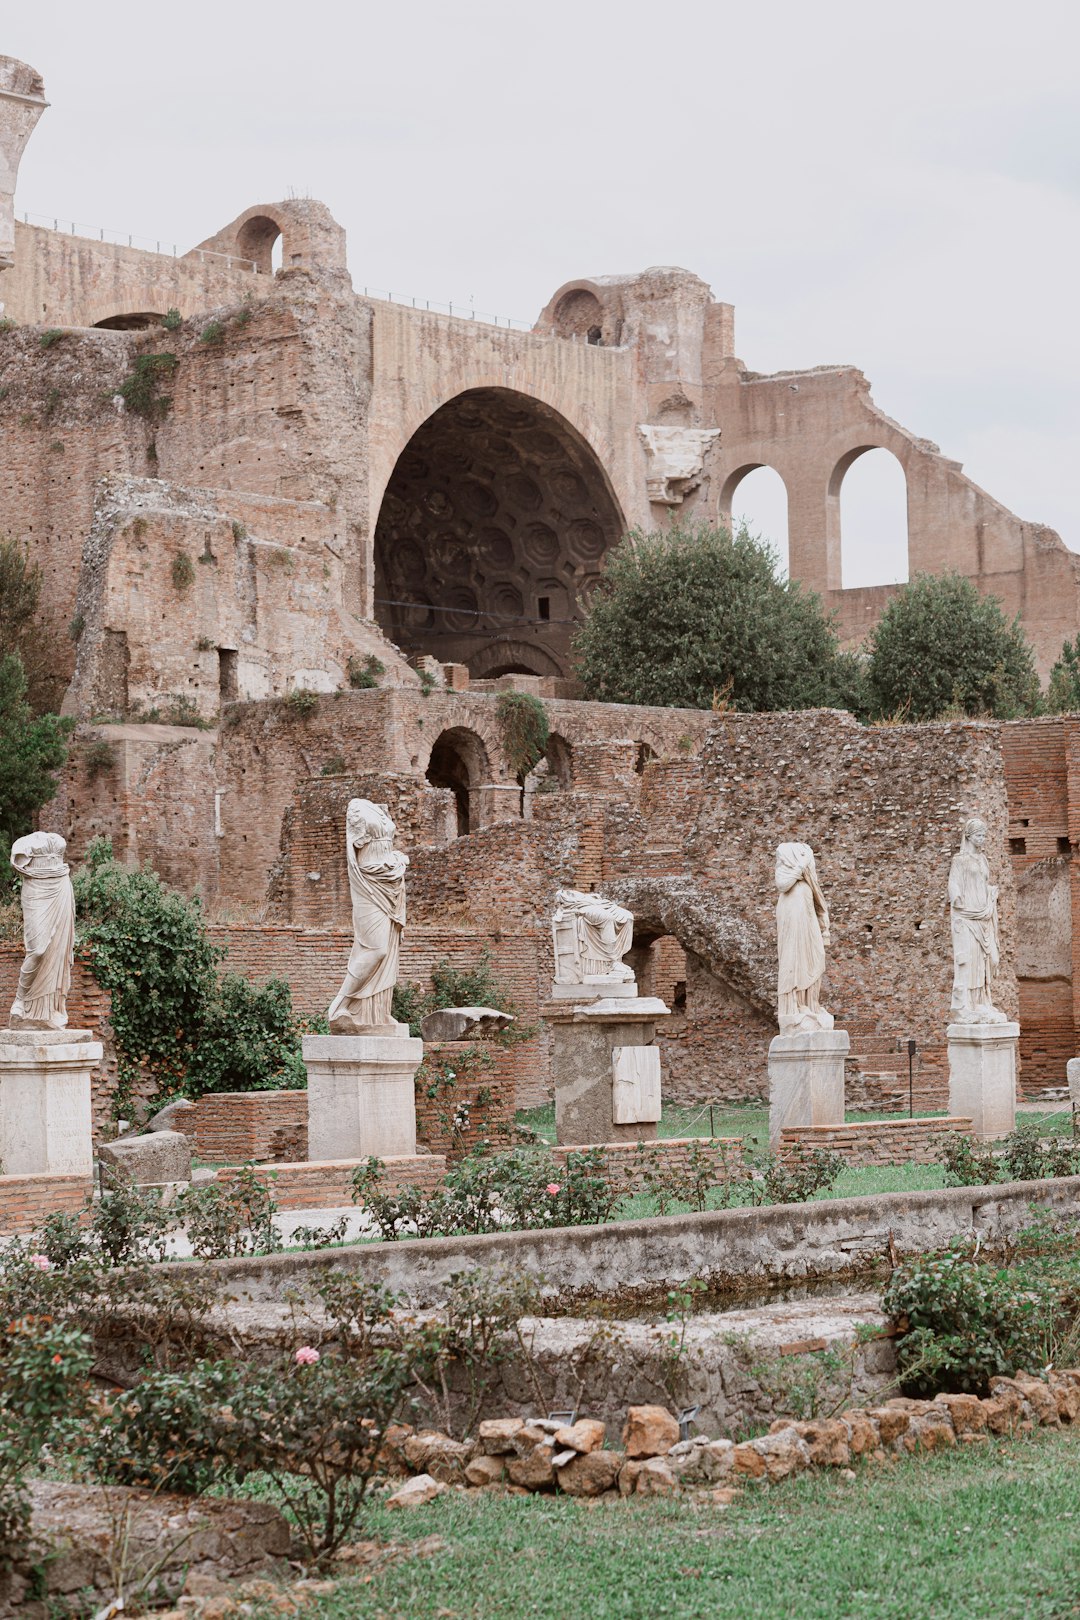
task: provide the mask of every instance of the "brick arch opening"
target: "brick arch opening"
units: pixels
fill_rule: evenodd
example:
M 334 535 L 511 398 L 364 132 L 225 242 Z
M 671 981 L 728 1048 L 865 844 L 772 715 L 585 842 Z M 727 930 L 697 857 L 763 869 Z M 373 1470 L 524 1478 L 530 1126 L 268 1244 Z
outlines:
M 454 727 L 443 731 L 434 741 L 425 774 L 431 786 L 449 790 L 454 798 L 456 836 L 465 836 L 479 826 L 479 790 L 490 778 L 489 756 L 485 744 L 478 734 L 464 727 Z
M 860 445 L 843 454 L 834 467 L 828 482 L 829 526 L 832 536 L 839 536 L 842 588 L 855 588 L 904 583 L 909 577 L 908 493 L 906 471 L 896 455 L 884 446 Z
M 150 312 L 135 312 L 113 315 L 94 322 L 94 329 L 127 331 L 148 329 L 162 326 L 164 321 L 164 313 Z
M 498 387 L 469 390 L 443 405 L 421 425 L 399 457 L 382 502 L 375 534 L 375 609 L 381 627 L 409 656 L 431 655 L 445 662 L 464 662 L 476 678 L 510 671 L 563 676 L 570 673 L 572 636 L 598 580 L 604 558 L 625 527 L 605 470 L 589 445 L 561 414 L 528 396 Z
M 726 481 L 721 494 L 720 509 L 721 521 L 735 530 L 742 524 L 756 537 L 770 545 L 777 555 L 779 572 L 787 576 L 789 568 L 788 492 L 785 481 L 774 468 L 764 463 L 752 463 L 735 470 Z
M 236 249 L 238 256 L 253 262 L 257 273 L 270 274 L 281 265 L 282 241 L 282 228 L 280 223 L 268 215 L 256 215 L 245 220 L 236 233 Z

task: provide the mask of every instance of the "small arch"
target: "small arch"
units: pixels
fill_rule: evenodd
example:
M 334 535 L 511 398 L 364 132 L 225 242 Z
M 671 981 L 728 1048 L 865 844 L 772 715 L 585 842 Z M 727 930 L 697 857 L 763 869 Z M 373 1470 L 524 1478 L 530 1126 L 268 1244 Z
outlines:
M 565 338 L 583 339 L 591 344 L 602 344 L 603 308 L 595 294 L 584 287 L 570 290 L 559 302 L 554 313 L 554 327 L 556 335 Z
M 634 769 L 637 775 L 644 775 L 647 765 L 658 758 L 656 750 L 647 742 L 643 740 L 638 741 Z
M 140 330 L 163 326 L 164 314 L 152 312 L 135 312 L 126 314 L 119 314 L 102 319 L 94 323 L 95 329 L 123 331 Z
M 834 466 L 828 486 L 832 533 L 839 532 L 842 588 L 855 588 L 905 583 L 909 576 L 907 476 L 903 465 L 892 451 L 880 446 L 861 445 L 847 452 Z
M 236 251 L 238 256 L 253 261 L 257 272 L 269 275 L 274 272 L 274 252 L 278 252 L 278 266 L 281 261 L 281 225 L 268 215 L 254 215 L 243 223 L 236 234 Z
M 782 476 L 772 467 L 763 463 L 745 465 L 730 475 L 722 490 L 720 504 L 721 521 L 726 521 L 734 533 L 742 523 L 752 535 L 770 545 L 777 555 L 777 572 L 787 578 L 789 571 L 788 490 Z
M 434 741 L 425 774 L 428 781 L 432 786 L 450 791 L 454 795 L 456 836 L 465 836 L 479 825 L 478 790 L 490 775 L 487 749 L 478 734 L 464 727 L 454 727 L 442 732 Z

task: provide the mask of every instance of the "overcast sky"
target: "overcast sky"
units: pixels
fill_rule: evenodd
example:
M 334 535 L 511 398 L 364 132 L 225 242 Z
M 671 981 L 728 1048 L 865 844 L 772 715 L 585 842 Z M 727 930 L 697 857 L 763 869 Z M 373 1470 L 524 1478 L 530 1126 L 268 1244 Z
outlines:
M 0 47 L 41 71 L 50 103 L 22 160 L 16 208 L 190 247 L 252 204 L 299 192 L 322 198 L 347 230 L 354 283 L 532 320 L 557 286 L 569 278 L 678 263 L 700 274 L 736 309 L 737 353 L 756 372 L 847 361 L 864 369 L 882 409 L 965 464 L 967 473 L 1024 518 L 1049 523 L 1080 550 L 1080 346 L 1073 314 L 1080 254 L 1080 104 L 1075 93 L 1080 7 L 1052 0 L 908 0 L 903 6 L 855 3 L 556 0 L 526 5 L 469 0 L 368 3 L 199 0 L 168 8 L 133 0 L 39 0 L 7 11 Z M 888 466 L 874 478 L 876 454 L 855 465 L 845 487 L 845 584 L 888 573 Z M 749 507 L 779 540 L 776 503 L 754 510 Z

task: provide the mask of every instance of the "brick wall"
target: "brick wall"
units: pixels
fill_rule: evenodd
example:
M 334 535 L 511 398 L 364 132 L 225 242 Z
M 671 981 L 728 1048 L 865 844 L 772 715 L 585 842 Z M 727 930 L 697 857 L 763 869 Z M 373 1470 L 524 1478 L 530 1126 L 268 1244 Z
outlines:
M 250 1162 L 293 1162 L 305 1160 L 307 1155 L 307 1093 L 304 1089 L 240 1093 L 221 1093 L 202 1096 L 196 1104 L 193 1129 L 195 1153 L 206 1161 L 233 1165 Z
M 742 1138 L 668 1138 L 645 1143 L 627 1141 L 579 1146 L 554 1146 L 551 1153 L 563 1164 L 571 1153 L 599 1151 L 603 1156 L 603 1174 L 611 1186 L 621 1195 L 642 1191 L 641 1169 L 646 1166 L 658 1173 L 673 1173 L 687 1170 L 691 1158 L 707 1154 L 719 1172 L 725 1164 L 735 1173 L 742 1164 L 743 1144 Z
M 513 1143 L 514 1132 L 517 1056 L 521 1048 L 490 1041 L 425 1043 L 423 1063 L 416 1077 L 417 1140 L 452 1161 L 462 1157 L 485 1139 L 501 1147 Z
M 280 1209 L 285 1210 L 349 1207 L 351 1203 L 351 1175 L 363 1160 L 307 1162 L 264 1166 L 256 1171 L 257 1176 L 269 1188 Z M 383 1190 L 391 1192 L 404 1185 L 420 1187 L 426 1192 L 434 1191 L 445 1175 L 446 1161 L 440 1155 L 427 1155 L 388 1157 L 382 1161 L 386 1178 Z M 227 1181 L 231 1173 L 227 1168 L 217 1171 L 217 1180 Z
M 93 1190 L 92 1178 L 82 1175 L 35 1174 L 31 1175 L 0 1175 L 0 1238 L 29 1233 L 39 1227 L 47 1215 L 55 1212 L 80 1213 Z
M 850 1165 L 899 1165 L 911 1163 L 926 1164 L 938 1162 L 940 1139 L 944 1134 L 970 1134 L 972 1119 L 964 1117 L 935 1117 L 898 1120 L 880 1120 L 825 1127 L 801 1127 L 784 1130 L 781 1135 L 781 1152 L 799 1146 L 809 1149 L 819 1148 L 838 1154 Z

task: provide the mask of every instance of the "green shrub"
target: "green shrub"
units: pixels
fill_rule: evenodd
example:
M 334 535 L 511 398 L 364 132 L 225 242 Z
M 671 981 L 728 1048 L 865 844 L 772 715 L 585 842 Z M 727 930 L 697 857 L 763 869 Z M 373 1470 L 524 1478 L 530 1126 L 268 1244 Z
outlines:
M 161 382 L 177 369 L 178 361 L 175 354 L 167 352 L 155 354 L 141 354 L 134 358 L 131 370 L 118 389 L 127 409 L 153 423 L 162 421 L 172 407 L 172 398 L 160 392 Z
M 953 573 L 940 576 L 919 574 L 890 598 L 868 641 L 866 677 L 870 715 L 918 722 L 956 716 L 1011 718 L 1036 711 L 1041 698 L 1033 653 L 1018 617 L 1008 620 L 998 599 L 981 595 L 971 581 Z
M 305 719 L 309 717 L 317 710 L 319 703 L 319 694 L 306 688 L 295 688 L 286 695 L 284 700 L 289 710 L 300 719 Z
M 1001 1179 L 1021 1181 L 1080 1174 L 1080 1142 L 1063 1137 L 1042 1138 L 1039 1123 L 1035 1121 L 1020 1121 L 1005 1139 L 1001 1161 Z
M 496 720 L 500 730 L 504 753 L 511 770 L 521 783 L 544 756 L 549 741 L 550 731 L 546 711 L 540 699 L 530 693 L 506 692 L 500 695 L 496 705 Z
M 77 1327 L 47 1318 L 27 1317 L 11 1320 L 0 1328 L 0 1570 L 8 1566 L 16 1553 L 25 1551 L 29 1529 L 28 1472 L 39 1460 L 43 1447 L 77 1414 L 85 1395 L 85 1384 L 93 1359 L 88 1337 Z
M 977 1265 L 957 1247 L 936 1256 L 921 1256 L 896 1269 L 882 1298 L 882 1309 L 899 1323 L 903 1331 L 897 1341 L 898 1365 L 904 1390 L 919 1395 L 945 1390 L 986 1393 L 990 1377 L 1035 1370 L 1042 1364 L 1039 1308 L 1033 1295 L 1007 1271 Z
M 179 593 L 186 592 L 195 581 L 196 573 L 194 562 L 187 552 L 179 552 L 173 556 L 170 571 L 173 588 Z
M 964 1133 L 947 1133 L 939 1139 L 938 1156 L 946 1171 L 945 1179 L 948 1186 L 974 1186 L 990 1184 L 998 1179 L 998 1164 L 990 1147 L 980 1148 L 971 1136 Z
M 385 665 L 373 654 L 368 654 L 365 658 L 360 659 L 350 654 L 346 665 L 348 681 L 351 688 L 358 689 L 370 689 L 378 686 L 378 677 L 385 673 Z
M 92 1474 L 103 1482 L 199 1495 L 230 1476 L 231 1468 L 226 1441 L 228 1422 L 226 1413 L 242 1372 L 236 1363 L 199 1361 L 180 1372 L 152 1370 L 130 1390 L 99 1403 L 96 1424 L 87 1433 L 84 1454 Z
M 346 770 L 346 762 L 342 756 L 338 755 L 326 760 L 320 770 L 320 775 L 324 777 L 344 774 Z
M 231 1173 L 227 1180 L 208 1182 L 193 1186 L 183 1193 L 177 1204 L 177 1216 L 185 1223 L 193 1254 L 205 1260 L 274 1253 L 281 1249 L 281 1241 L 272 1221 L 278 1207 L 269 1190 L 249 1164 Z
M 212 319 L 202 330 L 199 336 L 199 341 L 208 345 L 216 345 L 221 344 L 224 338 L 226 329 L 224 325 L 220 320 Z
M 184 1084 L 184 1095 L 193 1099 L 212 1092 L 275 1090 L 292 1083 L 286 1065 L 299 1040 L 299 1027 L 292 1005 L 290 986 L 285 980 L 274 978 L 257 987 L 237 973 L 223 974 L 202 1009 L 198 1044 L 190 1059 Z
M 126 1182 L 119 1182 L 104 1192 L 94 1207 L 89 1236 L 88 1248 L 99 1253 L 107 1266 L 115 1267 L 156 1262 L 165 1258 L 168 1236 L 175 1223 L 172 1214 L 162 1204 L 157 1189 L 140 1189 Z
M 165 329 L 171 331 L 179 330 L 183 323 L 183 318 L 178 309 L 174 307 L 170 307 L 163 318 L 162 324 Z
M 0 658 L 0 859 L 3 869 L 3 884 L 8 882 L 7 858 L 11 842 L 33 825 L 38 811 L 55 796 L 57 785 L 56 773 L 67 757 L 67 740 L 74 722 L 49 713 L 35 717 L 27 700 L 27 679 L 20 656 L 14 652 Z
M 40 346 L 43 350 L 47 350 L 62 340 L 67 335 L 64 329 L 48 329 L 41 333 L 39 340 Z
M 82 751 L 83 764 L 91 780 L 111 770 L 114 760 L 112 747 L 103 737 L 87 738 Z
M 817 596 L 778 576 L 776 553 L 742 528 L 735 534 L 707 524 L 684 523 L 651 534 L 633 530 L 606 557 L 603 576 L 575 642 L 577 667 L 586 697 L 600 701 L 707 709 L 728 706 L 742 712 L 827 706 L 858 707 L 858 672 L 854 659 L 840 651 L 837 636 Z
M 735 1199 L 737 1190 L 745 1186 L 746 1178 L 739 1163 L 729 1165 L 726 1145 L 696 1140 L 688 1149 L 682 1164 L 669 1160 L 655 1144 L 638 1144 L 634 1176 L 642 1192 L 655 1199 L 659 1214 L 666 1214 L 674 1204 L 684 1204 L 700 1213 L 711 1207 L 725 1207 Z
M 808 1150 L 800 1144 L 782 1156 L 768 1152 L 749 1158 L 751 1177 L 748 1183 L 752 1202 L 757 1205 L 797 1203 L 807 1201 L 817 1193 L 833 1185 L 844 1169 L 844 1161 L 840 1155 L 817 1148 Z

